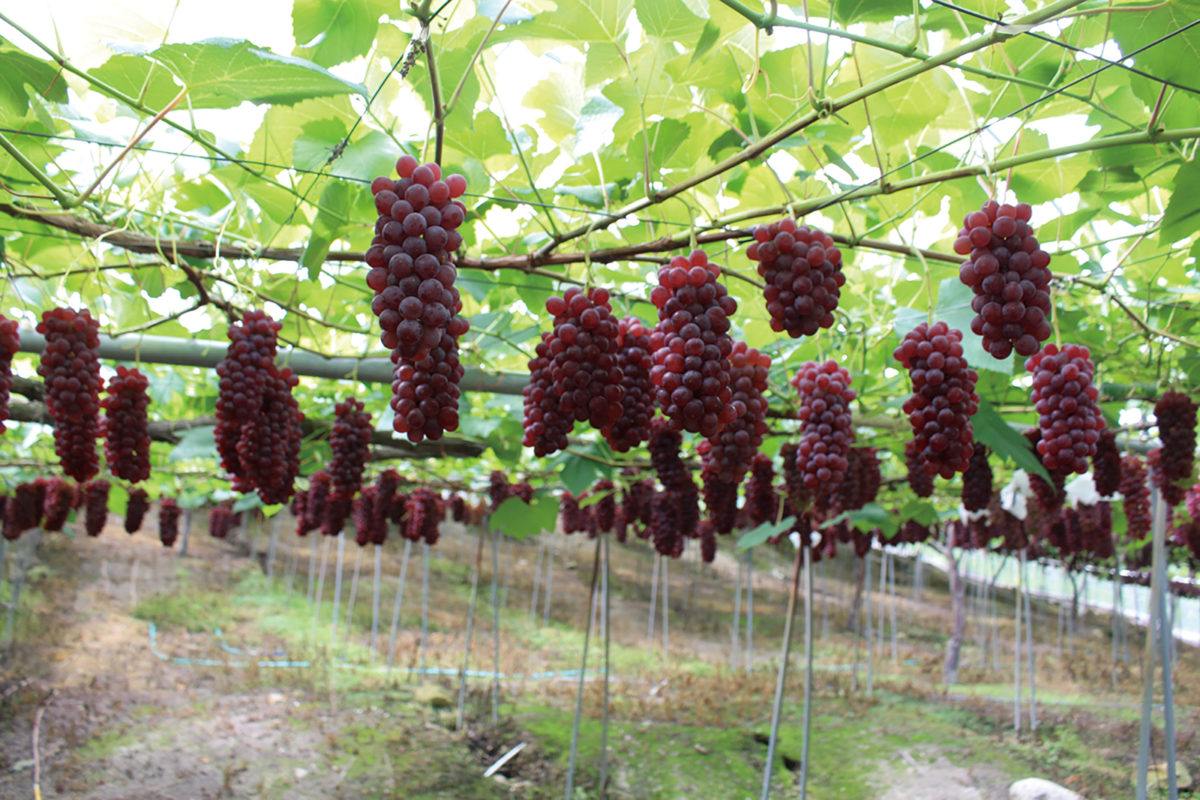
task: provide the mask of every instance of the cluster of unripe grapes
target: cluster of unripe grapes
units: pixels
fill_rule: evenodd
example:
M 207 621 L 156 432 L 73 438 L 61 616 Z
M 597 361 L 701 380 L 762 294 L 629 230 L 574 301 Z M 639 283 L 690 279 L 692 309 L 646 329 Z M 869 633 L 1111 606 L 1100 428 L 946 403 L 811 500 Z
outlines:
M 833 312 L 837 307 L 845 277 L 842 271 L 842 255 L 830 236 L 814 228 L 798 224 L 792 218 L 785 218 L 772 224 L 756 226 L 753 230 L 754 241 L 747 249 L 747 256 L 758 264 L 757 273 L 765 279 L 763 292 L 771 327 L 775 332 L 784 331 L 793 338 L 815 334 L 822 328 L 830 328 L 834 322 Z
M 85 483 L 97 474 L 100 467 L 95 445 L 99 430 L 99 394 L 101 387 L 99 356 L 99 324 L 87 310 L 58 308 L 44 312 L 36 330 L 45 336 L 46 341 L 38 371 L 45 383 L 47 408 L 54 423 L 55 452 L 60 460 L 64 473 L 80 483 Z
M 960 268 L 960 279 L 976 293 L 971 305 L 977 316 L 971 322 L 972 333 L 982 336 L 984 348 L 997 359 L 1007 358 L 1013 351 L 1022 356 L 1032 356 L 1050 335 L 1049 255 L 1040 248 L 1029 224 L 1032 210 L 1029 204 L 1003 205 L 989 199 L 980 210 L 967 214 L 954 245 L 955 252 L 970 257 Z

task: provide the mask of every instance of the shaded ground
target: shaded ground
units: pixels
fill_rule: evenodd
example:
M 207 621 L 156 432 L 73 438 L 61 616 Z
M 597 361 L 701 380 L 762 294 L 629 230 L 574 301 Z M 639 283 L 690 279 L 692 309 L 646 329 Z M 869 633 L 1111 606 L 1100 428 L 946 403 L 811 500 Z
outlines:
M 373 552 L 365 551 L 349 637 L 345 617 L 358 548 L 347 544 L 337 640 L 332 639 L 333 547 L 318 611 L 308 601 L 309 542 L 281 535 L 268 581 L 268 526 L 254 526 L 239 544 L 212 540 L 197 524 L 185 560 L 144 533 L 131 537 L 111 526 L 99 539 L 46 537 L 38 550 L 0 685 L 0 797 L 31 797 L 33 721 L 41 709 L 38 741 L 42 796 L 115 800 L 119 798 L 561 798 L 589 600 L 593 543 L 578 537 L 556 537 L 550 622 L 544 625 L 545 586 L 534 596 L 534 571 L 546 558 L 535 542 L 503 544 L 495 589 L 502 599 L 498 663 L 506 676 L 562 671 L 557 678 L 506 677 L 501 683 L 498 723 L 492 723 L 491 679 L 471 680 L 463 733 L 455 732 L 456 677 L 465 644 L 476 539 L 450 524 L 431 558 L 428 645 L 421 656 L 421 549 L 410 558 L 394 671 L 385 672 L 387 630 L 400 573 L 400 548 L 390 543 L 383 555 L 379 634 L 371 650 Z M 1089 619 L 1071 639 L 1074 655 L 1058 648 L 1054 610 L 1041 608 L 1038 688 L 1040 736 L 1019 738 L 1012 733 L 1011 654 L 1003 648 L 1011 626 L 969 625 L 962 682 L 948 701 L 937 685 L 949 603 L 937 585 L 913 592 L 900 565 L 894 660 L 890 635 L 874 652 L 874 694 L 866 698 L 866 650 L 845 629 L 855 567 L 847 560 L 823 566 L 814 608 L 816 663 L 810 798 L 1004 798 L 1011 780 L 1033 774 L 1065 783 L 1093 798 L 1126 797 L 1136 749 L 1136 666 L 1112 689 L 1106 621 Z M 763 769 L 789 565 L 760 555 L 755 577 L 755 671 L 730 671 L 735 563 L 724 551 L 714 568 L 685 561 L 670 565 L 669 661 L 662 656 L 662 622 L 656 613 L 654 647 L 648 647 L 649 624 L 652 561 L 643 543 L 612 547 L 611 727 L 608 735 L 610 798 L 757 798 Z M 794 793 L 801 753 L 802 664 L 797 654 L 789 678 L 774 782 L 781 797 Z M 588 681 L 580 736 L 577 798 L 598 797 L 602 684 Z M 493 669 L 491 553 L 484 547 L 470 668 Z M 1197 705 L 1194 652 L 1183 653 L 1177 679 L 1183 707 Z M 1179 720 L 1180 758 L 1194 764 L 1195 712 L 1184 709 Z M 487 767 L 522 741 L 527 746 L 493 777 L 482 777 Z M 602 664 L 601 640 L 592 635 L 588 669 Z M 447 675 L 410 675 L 423 662 Z

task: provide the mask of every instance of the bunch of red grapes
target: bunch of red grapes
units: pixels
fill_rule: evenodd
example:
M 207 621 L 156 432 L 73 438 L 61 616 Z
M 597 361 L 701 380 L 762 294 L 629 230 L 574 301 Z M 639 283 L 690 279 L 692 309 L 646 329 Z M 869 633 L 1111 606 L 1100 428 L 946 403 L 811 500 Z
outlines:
M 234 524 L 235 515 L 231 507 L 224 505 L 217 505 L 210 510 L 209 517 L 209 532 L 212 537 L 223 540 L 227 538 Z
M 4 538 L 11 541 L 16 539 L 24 532 L 38 526 L 43 516 L 43 508 L 48 482 L 42 478 L 37 480 L 20 484 L 14 489 L 14 493 L 5 504 L 2 534 Z
M 107 520 L 107 507 L 110 484 L 107 480 L 98 479 L 89 482 L 83 488 L 85 500 L 85 532 L 90 537 L 99 536 L 103 529 Z
M 323 520 L 323 532 L 327 535 L 337 535 L 352 509 L 352 500 L 361 488 L 363 472 L 368 458 L 372 430 L 369 416 L 361 402 L 352 397 L 335 405 L 335 421 L 330 438 L 332 456 L 329 467 L 330 488 L 327 512 Z
M 431 546 L 437 543 L 440 533 L 439 525 L 444 512 L 443 501 L 437 493 L 427 487 L 419 487 L 409 495 L 407 503 L 407 514 L 408 520 L 405 537 L 412 541 L 422 541 Z
M 150 439 L 148 426 L 149 380 L 139 370 L 118 366 L 116 375 L 109 380 L 106 397 L 100 402 L 106 414 L 102 428 L 105 436 L 105 454 L 111 473 L 116 477 L 136 483 L 150 476 Z
M 1033 374 L 1032 400 L 1039 415 L 1040 440 L 1037 445 L 1037 451 L 1046 469 L 1052 473 L 1085 473 L 1088 469 L 1088 461 L 1094 455 L 1104 421 L 1096 402 L 1098 390 L 1093 381 L 1095 369 L 1088 348 L 1068 343 L 1060 350 L 1055 344 L 1049 344 L 1026 361 L 1026 370 Z
M 159 532 L 161 544 L 166 547 L 172 547 L 178 537 L 179 518 L 182 512 L 175 498 L 168 497 L 161 500 L 159 508 Z
M 993 474 L 988 461 L 988 453 L 986 447 L 981 444 L 976 443 L 967 468 L 963 475 L 961 497 L 963 507 L 970 512 L 978 512 L 987 508 L 992 496 L 993 482 Z
M 524 445 L 533 448 L 536 456 L 548 455 L 566 447 L 566 435 L 577 421 L 587 421 L 598 430 L 605 432 L 622 417 L 624 393 L 619 357 L 621 334 L 619 322 L 612 314 L 608 290 L 594 287 L 585 294 L 579 287 L 569 287 L 562 297 L 554 296 L 547 299 L 546 308 L 553 318 L 553 332 L 544 335 L 534 359 L 530 361 L 531 381 L 524 391 Z
M 411 442 L 417 443 L 426 439 L 439 440 L 446 431 L 457 430 L 459 423 L 458 405 L 461 392 L 459 384 L 466 371 L 460 362 L 457 338 L 447 331 L 443 333 L 439 343 L 419 360 L 398 359 L 393 374 L 391 407 L 394 412 L 393 427 L 397 432 L 404 433 Z
M 655 418 L 652 423 L 649 444 L 650 459 L 663 489 L 653 496 L 650 511 L 649 534 L 658 553 L 677 558 L 683 553 L 684 540 L 695 535 L 699 522 L 699 493 L 690 473 L 679 456 L 683 436 L 664 419 Z
M 835 509 L 840 512 L 860 509 L 875 500 L 882 482 L 881 468 L 877 453 L 877 448 L 871 446 L 851 447 L 847 456 L 847 466 L 844 479 L 839 489 L 835 503 Z
M 1101 432 L 1096 444 L 1096 451 L 1092 459 L 1094 482 L 1098 494 L 1102 497 L 1110 497 L 1119 491 L 1121 479 L 1121 458 L 1116 441 L 1116 432 L 1106 429 Z
M 303 495 L 304 499 L 299 510 L 297 533 L 302 536 L 312 531 L 321 529 L 328 513 L 331 482 L 329 474 L 323 470 L 318 470 L 309 477 L 309 488 Z
M 772 459 L 767 455 L 759 453 L 754 456 L 745 488 L 745 502 L 750 526 L 756 527 L 766 522 L 774 522 L 778 513 L 780 499 L 774 487 L 774 471 Z
M 1176 391 L 1166 391 L 1155 404 L 1155 417 L 1162 445 L 1161 466 L 1164 482 L 1174 484 L 1191 478 L 1195 458 L 1197 415 L 1197 404 L 1186 394 Z
M 968 214 L 954 244 L 955 253 L 970 257 L 960 268 L 960 279 L 975 292 L 971 308 L 977 313 L 971 323 L 972 332 L 983 337 L 984 348 L 996 359 L 1006 359 L 1015 350 L 1020 356 L 1032 356 L 1051 334 L 1048 318 L 1051 310 L 1048 288 L 1051 276 L 1048 266 L 1051 257 L 1040 248 L 1029 224 L 1032 208 L 1027 204 L 1001 205 L 989 199 L 980 210 Z
M 932 495 L 934 488 L 934 475 L 925 471 L 921 457 L 921 453 L 915 440 L 910 440 L 906 443 L 905 450 L 906 480 L 910 488 L 917 497 L 927 498 Z
M 1143 461 L 1135 455 L 1126 455 L 1121 460 L 1121 478 L 1119 488 L 1128 525 L 1128 533 L 1133 538 L 1144 539 L 1150 531 L 1152 520 L 1150 506 L 1150 491 L 1146 481 L 1146 467 Z
M 592 490 L 592 495 L 601 497 L 590 508 L 595 527 L 600 532 L 608 532 L 613 530 L 616 521 L 617 511 L 615 492 L 615 486 L 612 480 L 605 478 L 597 481 Z
M 659 311 L 659 320 L 650 339 L 654 363 L 650 375 L 656 394 L 656 402 L 675 428 L 711 437 L 738 415 L 732 401 L 730 356 L 734 342 L 729 334 L 731 317 L 738 305 L 718 280 L 721 268 L 710 263 L 704 251 L 695 250 L 688 257 L 676 256 L 658 270 L 658 285 L 651 291 L 651 300 Z
M 74 507 L 77 492 L 71 483 L 61 478 L 50 478 L 46 484 L 42 510 L 42 529 L 48 532 L 53 532 L 62 530 L 70 513 Z
M 125 530 L 130 534 L 136 533 L 140 528 L 149 505 L 148 495 L 146 491 L 139 487 L 131 487 L 128 492 L 128 499 L 124 524 Z
M 914 393 L 902 406 L 912 425 L 915 456 L 927 473 L 947 478 L 966 469 L 973 453 L 974 429 L 970 419 L 978 409 L 979 397 L 975 390 L 978 374 L 969 367 L 963 353 L 961 333 L 940 321 L 931 325 L 921 323 L 906 335 L 893 356 L 910 372 Z
M 18 324 L 16 320 L 10 320 L 0 314 L 0 433 L 5 430 L 4 421 L 9 418 L 9 399 L 13 381 L 11 367 L 12 358 L 19 349 L 20 340 Z
M 36 331 L 45 335 L 45 347 L 37 373 L 45 380 L 47 408 L 54 423 L 55 450 L 65 473 L 80 483 L 84 483 L 97 474 L 99 465 L 95 444 L 99 431 L 99 393 L 102 383 L 99 360 L 99 325 L 87 310 L 57 308 L 44 313 Z
M 649 438 L 650 433 L 649 426 L 655 412 L 655 394 L 650 383 L 650 372 L 653 365 L 653 359 L 650 348 L 651 332 L 638 317 L 628 316 L 619 321 L 619 335 L 620 345 L 617 354 L 617 364 L 622 374 L 621 384 L 624 390 L 621 415 L 603 433 L 611 448 L 617 452 L 626 452 Z
M 795 459 L 806 488 L 813 493 L 817 512 L 823 512 L 831 508 L 848 466 L 849 449 L 855 438 L 849 403 L 856 397 L 848 371 L 831 360 L 822 363 L 810 361 L 801 365 L 791 384 L 799 391 L 801 403 L 798 415 L 801 422 L 801 437 Z
M 797 224 L 791 217 L 771 224 L 756 226 L 753 230 L 755 241 L 746 251 L 750 259 L 758 262 L 757 271 L 763 277 L 766 308 L 771 318 L 769 324 L 774 331 L 785 331 L 793 338 L 815 334 L 820 328 L 831 328 L 845 277 L 842 271 L 842 255 L 830 236 L 816 229 Z
M 219 389 L 216 410 L 215 440 L 223 468 L 232 476 L 235 490 L 246 492 L 257 489 L 263 501 L 271 504 L 285 502 L 291 495 L 298 470 L 303 417 L 291 393 L 298 380 L 288 368 L 276 367 L 277 333 L 282 326 L 260 310 L 245 311 L 241 324 L 231 324 L 228 333 L 230 344 L 225 357 L 218 365 Z

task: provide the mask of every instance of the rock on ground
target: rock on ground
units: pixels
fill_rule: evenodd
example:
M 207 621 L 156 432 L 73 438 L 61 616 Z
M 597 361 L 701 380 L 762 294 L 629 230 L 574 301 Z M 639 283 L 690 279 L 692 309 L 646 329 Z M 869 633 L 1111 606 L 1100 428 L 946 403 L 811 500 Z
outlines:
M 1009 793 L 1010 800 L 1083 800 L 1082 796 L 1077 793 L 1050 781 L 1038 778 L 1027 778 L 1015 782 L 1010 786 Z

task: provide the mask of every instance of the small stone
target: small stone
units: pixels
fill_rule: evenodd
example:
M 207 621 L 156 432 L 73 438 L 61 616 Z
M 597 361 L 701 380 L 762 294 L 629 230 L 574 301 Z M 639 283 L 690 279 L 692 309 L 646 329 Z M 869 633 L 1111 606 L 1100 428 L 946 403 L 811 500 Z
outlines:
M 1009 788 L 1009 800 L 1083 800 L 1082 796 L 1066 788 L 1047 780 L 1036 778 L 1026 778 L 1014 782 Z

